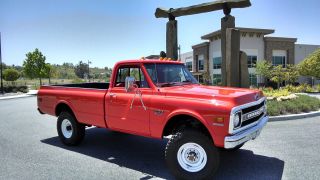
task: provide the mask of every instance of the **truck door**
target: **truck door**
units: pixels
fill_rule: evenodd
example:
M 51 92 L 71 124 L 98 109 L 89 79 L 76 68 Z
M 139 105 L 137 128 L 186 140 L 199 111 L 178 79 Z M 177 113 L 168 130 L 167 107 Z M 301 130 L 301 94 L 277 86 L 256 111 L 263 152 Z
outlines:
M 108 116 L 106 117 L 106 121 L 108 125 L 111 129 L 120 130 L 133 133 L 135 134 L 148 135 L 150 134 L 149 123 L 149 111 L 148 106 L 150 103 L 150 99 L 152 94 L 152 90 L 149 86 L 142 71 L 141 70 L 139 65 L 133 65 L 131 66 L 125 65 L 118 68 L 116 77 L 114 79 L 114 87 L 112 87 L 107 95 L 106 100 L 106 112 Z M 136 79 L 136 83 L 142 95 L 142 103 L 140 97 L 136 92 L 126 92 L 125 87 L 125 78 L 128 76 L 134 77 Z

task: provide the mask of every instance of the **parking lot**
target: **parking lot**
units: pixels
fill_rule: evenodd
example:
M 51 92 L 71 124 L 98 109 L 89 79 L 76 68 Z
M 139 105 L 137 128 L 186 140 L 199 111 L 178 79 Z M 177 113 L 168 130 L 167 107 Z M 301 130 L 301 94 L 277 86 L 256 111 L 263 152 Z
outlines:
M 0 117 L 1 121 L 0 128 L 0 179 L 118 179 L 150 179 L 154 178 L 173 179 L 167 170 L 164 161 L 164 151 L 166 140 L 157 140 L 109 131 L 104 129 L 93 128 L 87 129 L 85 140 L 79 147 L 69 147 L 61 144 L 56 131 L 56 118 L 48 115 L 40 115 L 36 109 L 36 97 L 23 98 L 0 101 Z M 318 179 L 320 175 L 320 117 L 278 122 L 269 122 L 261 134 L 259 138 L 246 144 L 242 149 L 236 152 L 221 152 L 221 165 L 214 179 L 314 179 Z

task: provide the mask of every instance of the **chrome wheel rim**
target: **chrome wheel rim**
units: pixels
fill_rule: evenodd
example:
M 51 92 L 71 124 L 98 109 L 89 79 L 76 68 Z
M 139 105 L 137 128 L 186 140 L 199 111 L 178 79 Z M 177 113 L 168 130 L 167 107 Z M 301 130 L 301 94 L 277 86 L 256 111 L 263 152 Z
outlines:
M 72 124 L 71 123 L 68 119 L 64 119 L 61 124 L 61 129 L 62 133 L 65 138 L 70 138 L 72 136 L 73 132 Z
M 185 170 L 189 172 L 197 172 L 202 170 L 205 166 L 207 162 L 207 155 L 205 151 L 199 144 L 195 143 L 185 143 L 187 144 L 183 144 L 179 149 L 177 153 L 177 159 L 180 166 Z

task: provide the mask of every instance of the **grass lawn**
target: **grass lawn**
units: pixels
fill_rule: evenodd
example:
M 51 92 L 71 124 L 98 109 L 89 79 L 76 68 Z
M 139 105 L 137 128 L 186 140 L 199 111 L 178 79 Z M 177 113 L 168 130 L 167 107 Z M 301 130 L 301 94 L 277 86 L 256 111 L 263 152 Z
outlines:
M 267 111 L 270 116 L 284 115 L 287 114 L 295 114 L 313 111 L 316 111 L 320 109 L 320 101 L 318 98 L 307 96 L 309 95 L 296 95 L 298 96 L 297 98 L 283 101 L 271 100 L 267 101 Z

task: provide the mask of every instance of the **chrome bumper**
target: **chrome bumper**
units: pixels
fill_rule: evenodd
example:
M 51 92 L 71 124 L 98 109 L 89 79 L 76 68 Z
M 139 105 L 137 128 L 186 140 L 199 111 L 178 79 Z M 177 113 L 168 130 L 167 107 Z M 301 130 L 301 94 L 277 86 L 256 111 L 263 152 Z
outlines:
M 229 149 L 233 148 L 241 144 L 257 137 L 258 137 L 262 129 L 266 124 L 269 118 L 268 116 L 265 116 L 260 119 L 258 124 L 245 130 L 233 135 L 225 137 L 224 144 L 224 148 Z

